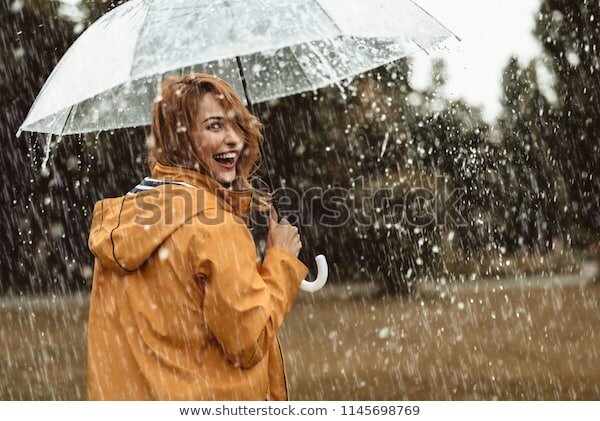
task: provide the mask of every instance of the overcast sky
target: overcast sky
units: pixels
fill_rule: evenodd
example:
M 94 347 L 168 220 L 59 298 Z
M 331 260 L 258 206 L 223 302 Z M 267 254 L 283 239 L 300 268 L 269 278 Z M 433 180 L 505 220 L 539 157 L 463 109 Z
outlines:
M 523 65 L 541 53 L 541 46 L 532 34 L 535 23 L 535 15 L 539 8 L 540 0 L 413 0 L 429 12 L 460 37 L 462 41 L 448 51 L 441 51 L 430 56 L 421 53 L 414 57 L 414 70 L 413 83 L 418 87 L 425 86 L 430 79 L 430 64 L 432 58 L 443 57 L 447 63 L 447 74 L 448 80 L 445 94 L 451 98 L 464 97 L 469 103 L 483 105 L 485 118 L 491 122 L 500 111 L 501 73 L 511 55 L 517 55 Z

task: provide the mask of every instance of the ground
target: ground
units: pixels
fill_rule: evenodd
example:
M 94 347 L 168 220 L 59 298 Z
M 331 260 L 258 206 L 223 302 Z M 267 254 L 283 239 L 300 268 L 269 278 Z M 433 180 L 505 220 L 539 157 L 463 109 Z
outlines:
M 511 285 L 495 283 L 476 283 L 457 287 L 423 288 L 417 297 L 382 299 L 360 291 L 347 295 L 347 287 L 337 287 L 312 296 L 301 291 L 281 334 L 291 399 L 298 400 L 441 400 L 455 399 L 546 400 L 569 399 L 600 400 L 600 335 L 596 329 L 600 324 L 600 285 L 574 282 L 562 284 Z M 0 299 L 0 400 L 76 400 L 85 398 L 85 379 L 87 296 L 72 297 Z

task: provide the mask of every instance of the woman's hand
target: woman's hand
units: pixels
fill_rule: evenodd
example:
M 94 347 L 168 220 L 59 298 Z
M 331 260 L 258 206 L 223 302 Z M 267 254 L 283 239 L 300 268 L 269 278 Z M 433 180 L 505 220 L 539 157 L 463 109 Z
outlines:
M 269 227 L 267 244 L 267 248 L 272 247 L 279 248 L 284 250 L 296 257 L 298 257 L 302 245 L 298 231 L 298 228 L 291 225 L 287 219 L 283 218 L 278 223 L 278 217 L 274 207 L 271 207 L 269 222 Z

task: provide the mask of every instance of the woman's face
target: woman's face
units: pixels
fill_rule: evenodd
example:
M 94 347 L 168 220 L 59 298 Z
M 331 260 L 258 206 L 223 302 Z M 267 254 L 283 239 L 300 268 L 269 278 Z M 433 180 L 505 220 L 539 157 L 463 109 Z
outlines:
M 237 175 L 237 167 L 244 145 L 243 136 L 232 117 L 228 115 L 221 103 L 213 93 L 206 93 L 200 102 L 200 110 L 198 118 L 199 125 L 195 131 L 195 138 L 202 161 L 212 177 L 221 183 L 232 183 Z

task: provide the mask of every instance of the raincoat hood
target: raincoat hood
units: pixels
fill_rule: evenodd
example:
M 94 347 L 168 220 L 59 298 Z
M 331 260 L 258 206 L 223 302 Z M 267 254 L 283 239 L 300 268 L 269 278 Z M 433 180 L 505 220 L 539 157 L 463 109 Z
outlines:
M 105 199 L 97 202 L 94 208 L 91 228 L 88 244 L 90 250 L 104 266 L 128 272 L 135 271 L 147 262 L 164 241 L 191 218 L 208 209 L 222 209 L 231 212 L 244 220 L 249 216 L 252 197 L 252 190 L 236 191 L 228 190 L 212 178 L 193 170 L 177 167 L 169 167 L 156 163 L 152 170 L 152 177 L 165 183 L 159 183 L 153 188 L 148 187 L 136 193 L 140 186 L 123 197 Z

